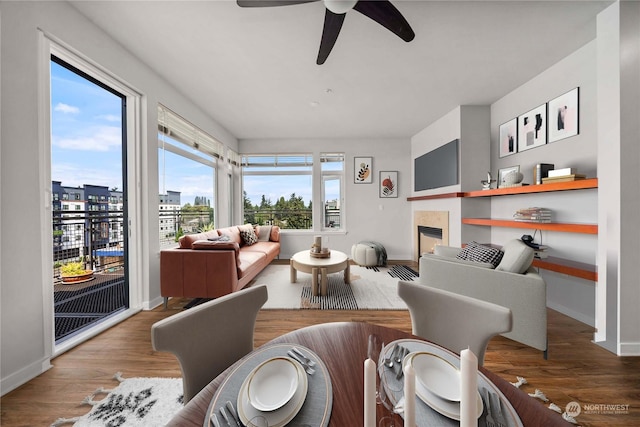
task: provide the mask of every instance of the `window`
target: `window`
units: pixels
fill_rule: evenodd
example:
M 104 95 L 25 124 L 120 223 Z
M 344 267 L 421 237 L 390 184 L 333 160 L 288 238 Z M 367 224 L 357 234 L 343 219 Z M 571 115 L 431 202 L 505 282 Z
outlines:
M 343 228 L 343 217 L 342 200 L 344 176 L 344 153 L 322 153 L 320 156 L 321 166 L 322 188 L 322 197 L 323 207 L 322 211 L 323 219 L 323 229 L 330 229 L 334 230 Z
M 241 160 L 244 198 L 244 223 L 277 225 L 284 229 L 313 229 L 312 202 L 312 188 L 313 156 L 309 154 L 290 155 L 243 155 Z
M 160 229 L 160 247 L 173 246 L 182 234 L 196 233 L 204 228 L 214 227 L 216 202 L 216 172 L 219 160 L 222 156 L 224 145 L 188 121 L 162 105 L 158 105 L 158 133 L 159 207 L 160 218 L 166 225 Z

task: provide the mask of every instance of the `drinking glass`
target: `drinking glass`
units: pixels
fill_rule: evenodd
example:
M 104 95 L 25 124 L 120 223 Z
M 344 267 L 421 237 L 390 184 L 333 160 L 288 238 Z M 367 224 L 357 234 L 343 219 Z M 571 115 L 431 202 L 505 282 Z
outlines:
M 247 425 L 247 427 L 270 427 L 266 418 L 262 416 L 255 416 L 254 418 L 250 419 Z

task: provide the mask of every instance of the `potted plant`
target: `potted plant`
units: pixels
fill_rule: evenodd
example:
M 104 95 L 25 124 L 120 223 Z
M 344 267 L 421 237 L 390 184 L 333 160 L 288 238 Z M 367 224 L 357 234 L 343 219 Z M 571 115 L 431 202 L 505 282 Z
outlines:
M 92 278 L 93 274 L 93 270 L 85 270 L 83 262 L 70 262 L 65 264 L 60 267 L 61 278 L 64 283 L 75 283 L 88 280 Z

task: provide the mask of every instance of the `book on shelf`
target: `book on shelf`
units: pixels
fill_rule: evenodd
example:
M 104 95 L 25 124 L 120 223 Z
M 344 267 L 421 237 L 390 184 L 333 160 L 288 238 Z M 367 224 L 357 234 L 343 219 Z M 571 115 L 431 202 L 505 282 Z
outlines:
M 513 216 L 515 221 L 526 222 L 535 222 L 546 223 L 551 222 L 552 215 L 551 210 L 545 208 L 533 207 L 518 210 Z
M 542 181 L 543 184 L 547 183 L 566 182 L 567 182 L 586 179 L 586 175 L 582 174 L 573 174 L 571 175 L 567 175 L 555 177 L 551 177 L 543 178 Z
M 569 175 L 573 175 L 577 173 L 577 169 L 576 168 L 568 167 L 569 168 L 564 168 L 556 169 L 548 171 L 548 173 L 547 177 L 551 178 L 554 177 L 564 176 Z
M 533 172 L 534 181 L 533 179 L 534 184 L 542 184 L 542 178 L 548 177 L 550 172 L 554 169 L 554 164 L 538 163 L 534 168 L 534 174 Z

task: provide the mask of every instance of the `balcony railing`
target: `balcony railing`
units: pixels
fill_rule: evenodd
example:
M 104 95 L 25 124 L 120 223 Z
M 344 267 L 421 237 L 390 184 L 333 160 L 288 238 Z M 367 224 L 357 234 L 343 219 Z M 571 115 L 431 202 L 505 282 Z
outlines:
M 53 237 L 54 279 L 58 279 L 59 272 L 57 268 L 68 262 L 83 262 L 86 269 L 98 272 L 108 271 L 112 272 L 124 266 L 124 231 L 123 212 L 87 211 L 77 211 L 55 210 L 52 217 Z

